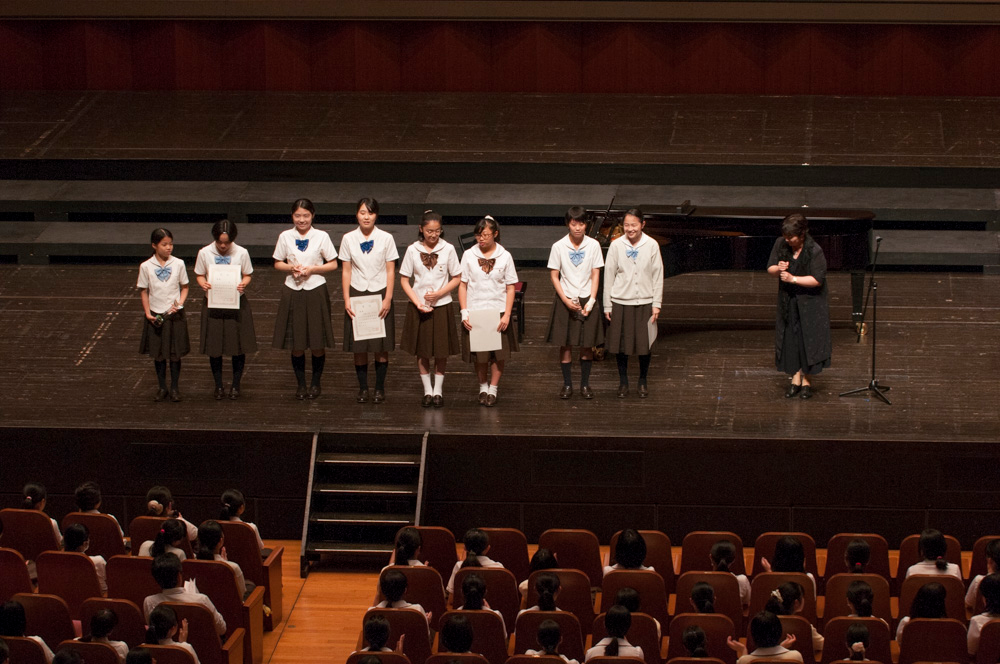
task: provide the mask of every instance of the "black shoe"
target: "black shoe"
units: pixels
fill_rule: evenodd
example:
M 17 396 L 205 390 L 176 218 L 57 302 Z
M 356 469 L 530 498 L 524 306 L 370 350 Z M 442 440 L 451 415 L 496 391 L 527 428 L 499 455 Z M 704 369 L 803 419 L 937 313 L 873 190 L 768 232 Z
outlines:
M 813 394 L 811 387 L 812 386 L 807 384 L 802 386 L 801 392 L 799 396 L 802 399 L 808 399 L 812 398 Z
M 425 408 L 432 406 L 435 398 L 431 395 L 427 395 L 425 394 L 422 399 L 421 406 Z
M 315 399 L 319 397 L 321 393 L 321 387 L 317 384 L 313 384 L 309 389 L 306 395 L 308 399 Z
M 487 399 L 488 395 L 488 392 L 480 392 L 478 396 L 478 403 L 485 406 L 486 404 Z
M 179 402 L 182 400 L 177 388 L 172 388 L 169 393 L 171 402 Z
M 637 391 L 639 398 L 647 398 L 649 394 L 648 386 L 643 383 L 639 383 Z
M 573 390 L 572 386 L 564 385 L 559 394 L 560 399 L 568 399 L 573 395 Z
M 594 398 L 594 394 L 592 390 L 589 385 L 585 385 L 581 387 L 580 393 L 583 398 L 588 400 Z
M 442 395 L 433 395 L 433 404 L 435 408 L 442 408 L 444 405 L 444 400 Z
M 154 402 L 161 402 L 165 400 L 168 396 L 168 391 L 163 388 L 159 388 L 154 396 Z
M 488 393 L 484 405 L 487 407 L 494 407 L 497 402 L 497 395 L 491 394 Z
M 240 395 L 240 389 L 238 385 L 233 385 L 230 390 L 229 395 L 229 400 L 237 400 Z
M 224 387 L 220 386 L 215 388 L 214 396 L 216 400 L 221 400 L 225 397 L 225 392 Z
M 305 400 L 307 393 L 307 389 L 305 385 L 300 385 L 297 389 L 294 397 L 298 400 Z
M 790 398 L 794 397 L 799 394 L 800 390 L 802 389 L 801 385 L 790 384 L 787 389 L 785 393 L 785 398 Z
M 383 390 L 376 388 L 374 391 L 372 401 L 375 404 L 382 404 L 385 400 L 385 394 Z
M 369 400 L 369 391 L 366 389 L 360 389 L 356 399 L 357 403 L 367 403 Z
M 628 384 L 621 384 L 618 389 L 617 396 L 619 398 L 625 398 L 629 392 L 629 388 Z

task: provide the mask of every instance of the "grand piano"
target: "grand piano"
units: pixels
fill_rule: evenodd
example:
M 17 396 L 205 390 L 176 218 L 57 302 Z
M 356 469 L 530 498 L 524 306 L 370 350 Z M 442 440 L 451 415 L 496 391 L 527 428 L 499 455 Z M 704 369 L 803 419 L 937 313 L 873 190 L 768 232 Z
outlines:
M 869 246 L 874 212 L 862 210 L 797 208 L 791 209 L 724 207 L 699 207 L 686 201 L 675 207 L 642 208 L 645 224 L 644 232 L 660 243 L 666 278 L 688 272 L 708 270 L 765 270 L 774 241 L 780 235 L 780 222 L 788 214 L 799 211 L 808 218 L 810 234 L 824 250 L 829 271 L 851 271 L 852 321 L 861 323 L 864 291 L 864 274 L 870 262 Z M 621 225 L 626 208 L 611 208 L 588 211 L 588 235 L 598 240 L 604 247 L 621 234 Z

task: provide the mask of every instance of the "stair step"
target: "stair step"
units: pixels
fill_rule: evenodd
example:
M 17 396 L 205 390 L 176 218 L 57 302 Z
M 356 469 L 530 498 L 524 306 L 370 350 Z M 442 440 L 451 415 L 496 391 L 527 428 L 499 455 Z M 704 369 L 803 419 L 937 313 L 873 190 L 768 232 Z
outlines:
M 306 554 L 328 554 L 333 553 L 356 554 L 390 554 L 394 549 L 393 544 L 377 543 L 350 543 L 334 542 L 316 541 L 307 543 Z
M 385 484 L 316 484 L 313 489 L 313 493 L 324 494 L 382 496 L 415 496 L 417 492 L 417 485 Z
M 385 466 L 420 466 L 420 455 L 404 454 L 344 453 L 319 453 L 316 459 L 317 464 L 362 465 Z
M 323 512 L 310 515 L 310 522 L 317 523 L 329 523 L 375 525 L 412 525 L 414 521 L 412 515 L 402 514 L 351 513 L 341 513 Z

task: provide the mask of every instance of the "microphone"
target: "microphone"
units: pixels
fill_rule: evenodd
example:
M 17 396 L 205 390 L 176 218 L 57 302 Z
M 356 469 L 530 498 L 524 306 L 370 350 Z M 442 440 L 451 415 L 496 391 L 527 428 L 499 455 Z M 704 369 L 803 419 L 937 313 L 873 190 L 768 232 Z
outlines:
M 875 239 L 876 242 L 879 243 L 882 241 L 882 237 L 880 236 L 876 236 Z

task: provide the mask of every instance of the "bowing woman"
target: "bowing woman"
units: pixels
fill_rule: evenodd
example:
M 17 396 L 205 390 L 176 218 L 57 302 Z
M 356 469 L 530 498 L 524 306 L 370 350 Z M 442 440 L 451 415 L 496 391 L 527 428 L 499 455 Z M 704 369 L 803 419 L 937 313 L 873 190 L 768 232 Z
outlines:
M 790 383 L 785 392 L 786 399 L 798 396 L 804 400 L 813 397 L 810 378 L 831 365 L 832 346 L 826 280 L 827 265 L 823 251 L 808 232 L 808 223 L 805 217 L 797 212 L 784 217 L 781 228 L 782 237 L 777 239 L 770 254 L 767 271 L 779 279 L 776 322 L 775 361 L 776 369 L 790 375 Z

